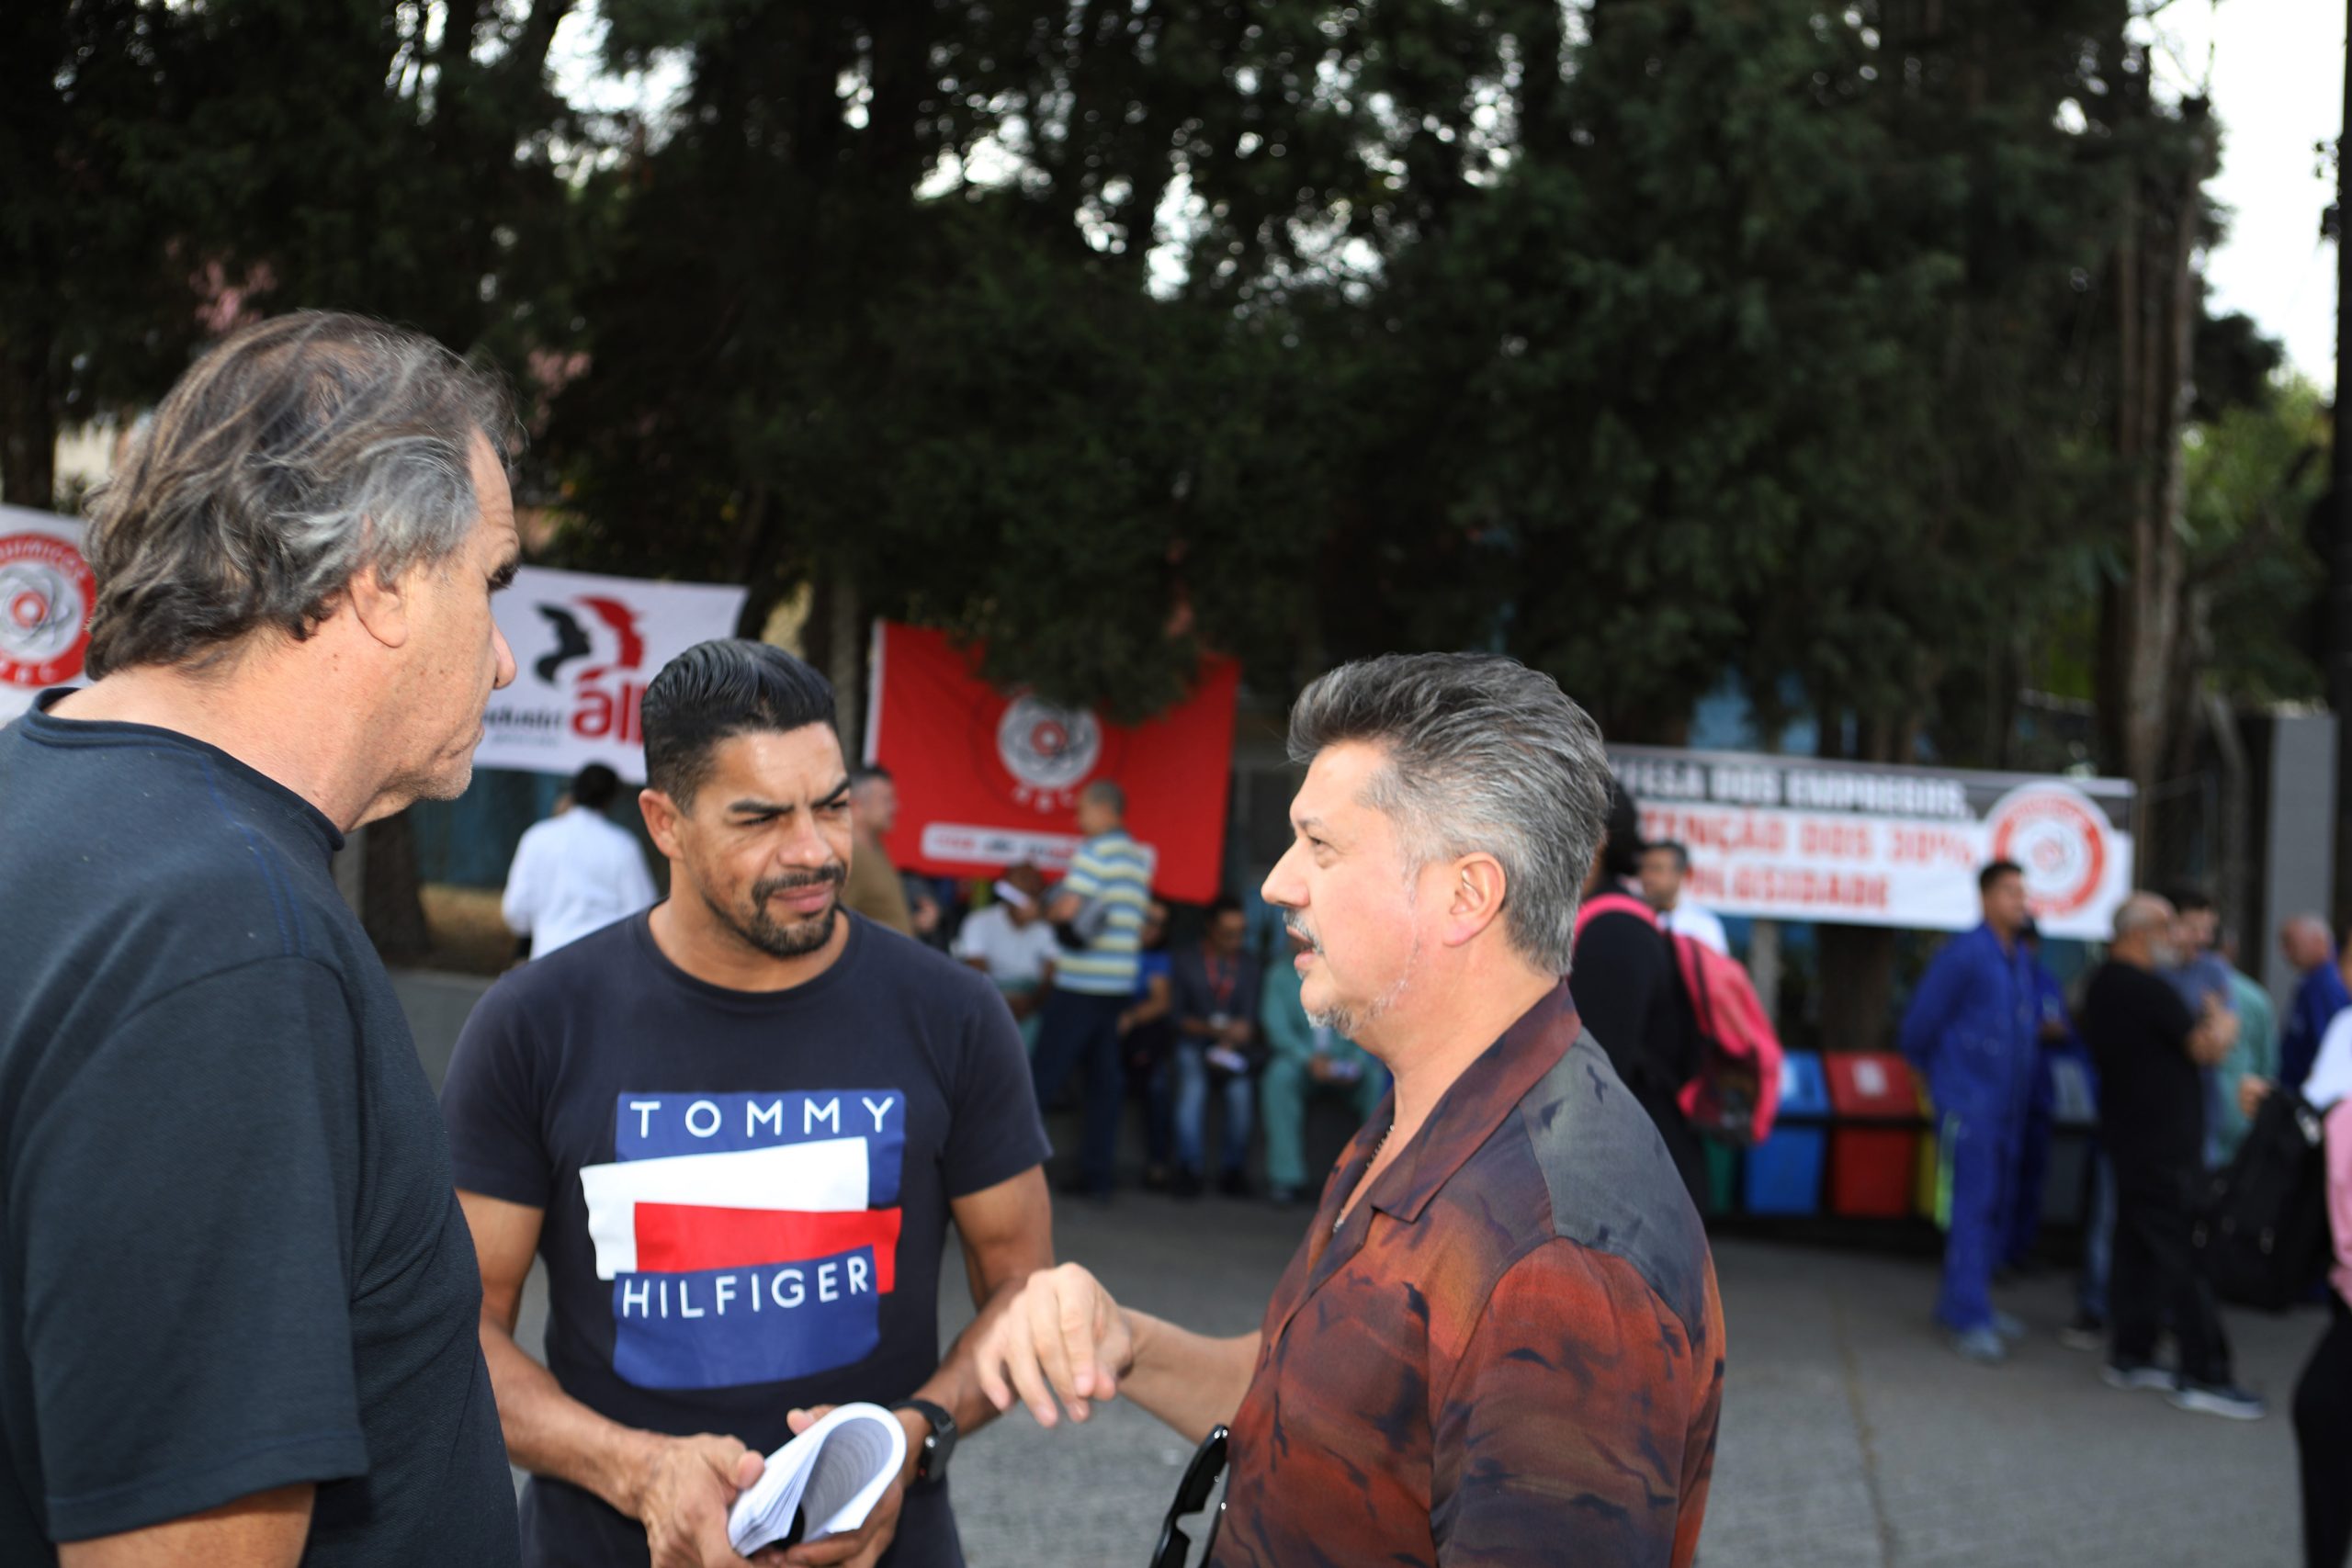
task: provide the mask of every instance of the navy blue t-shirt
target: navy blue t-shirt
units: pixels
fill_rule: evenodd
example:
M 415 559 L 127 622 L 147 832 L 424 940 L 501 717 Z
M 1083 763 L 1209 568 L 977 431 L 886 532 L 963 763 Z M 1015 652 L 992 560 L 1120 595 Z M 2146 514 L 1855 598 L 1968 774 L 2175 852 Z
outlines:
M 317 1483 L 305 1564 L 511 1566 L 518 1551 L 514 1493 L 479 1339 L 480 1280 L 434 1100 L 390 983 L 330 874 L 341 834 L 309 803 L 215 748 L 149 726 L 61 720 L 35 712 L 0 732 L 0 1564 L 54 1562 L 54 1543 L 141 1529 L 277 1487 Z
M 739 993 L 695 979 L 660 953 L 645 914 L 621 921 L 507 976 L 480 1003 L 459 1040 L 442 1094 L 461 1189 L 545 1211 L 540 1247 L 550 1282 L 547 1362 L 565 1393 L 622 1425 L 670 1434 L 729 1433 L 763 1454 L 787 1441 L 790 1409 L 860 1399 L 886 1404 L 911 1394 L 938 1367 L 937 1287 L 951 1201 L 1038 1167 L 1048 1153 L 1020 1037 L 1004 1002 L 984 976 L 846 911 L 850 935 L 837 962 L 808 984 L 775 993 Z M 643 1529 L 582 1488 L 537 1476 L 523 1499 L 526 1561 L 553 1566 L 647 1563 Z M 910 1495 L 886 1562 L 896 1568 L 944 1568 L 962 1561 L 944 1488 Z

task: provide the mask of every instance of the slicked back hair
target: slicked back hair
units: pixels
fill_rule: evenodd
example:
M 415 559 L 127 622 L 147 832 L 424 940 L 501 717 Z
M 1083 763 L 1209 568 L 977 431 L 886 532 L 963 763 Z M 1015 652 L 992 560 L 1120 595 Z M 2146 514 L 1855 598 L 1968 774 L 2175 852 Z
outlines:
M 87 547 L 97 586 L 86 663 L 93 677 L 136 665 L 205 666 L 249 634 L 267 627 L 303 639 L 328 615 L 336 596 L 364 570 L 388 581 L 453 556 L 468 540 L 482 512 L 471 471 L 475 441 L 486 438 L 503 463 L 521 438 L 503 384 L 425 336 L 347 313 L 301 312 L 264 321 L 230 335 L 198 360 L 168 393 L 119 473 L 91 497 Z
M 723 740 L 744 733 L 786 733 L 813 725 L 834 726 L 836 709 L 830 682 L 807 662 L 779 648 L 748 639 L 708 640 L 687 649 L 658 671 L 642 698 L 641 716 L 649 784 L 686 810 L 710 771 L 712 750 Z
M 1505 874 L 1503 924 L 1511 945 L 1540 970 L 1568 974 L 1582 883 L 1603 835 L 1611 781 L 1599 728 L 1549 677 L 1503 656 L 1467 654 L 1389 655 L 1342 666 L 1311 682 L 1292 709 L 1289 754 L 1303 765 L 1329 746 L 1355 741 L 1381 748 L 1386 756 L 1367 791 L 1367 803 L 1396 822 L 1414 869 L 1476 851 L 1493 854 Z

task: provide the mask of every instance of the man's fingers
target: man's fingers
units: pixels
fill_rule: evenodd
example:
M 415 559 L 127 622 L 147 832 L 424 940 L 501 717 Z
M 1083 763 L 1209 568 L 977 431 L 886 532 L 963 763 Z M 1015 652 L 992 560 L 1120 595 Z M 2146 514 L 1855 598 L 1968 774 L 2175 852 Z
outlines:
M 1032 1337 L 1044 1375 L 1052 1391 L 1058 1393 L 1073 1419 L 1085 1419 L 1084 1403 L 1076 1391 L 1064 1326 L 1064 1280 L 1057 1271 L 1050 1289 L 1034 1293 L 1031 1304 Z
M 1050 1427 L 1057 1424 L 1058 1413 L 1054 1395 L 1038 1359 L 1035 1336 L 1031 1325 L 1025 1320 L 1012 1325 L 1006 1341 L 1005 1367 L 1016 1394 L 1041 1426 Z
M 1067 1278 L 1060 1281 L 1058 1321 L 1063 1348 L 1063 1358 L 1070 1381 L 1065 1385 L 1076 1398 L 1082 1402 L 1099 1393 L 1096 1364 L 1096 1304 L 1102 1292 L 1093 1288 L 1091 1281 Z M 1086 1418 L 1082 1403 L 1071 1412 L 1079 1420 Z
M 1004 1329 L 1001 1326 L 991 1329 L 976 1351 L 976 1366 L 981 1392 L 1000 1414 L 1009 1410 L 1014 1395 L 1004 1377 L 1002 1370 L 1006 1354 Z

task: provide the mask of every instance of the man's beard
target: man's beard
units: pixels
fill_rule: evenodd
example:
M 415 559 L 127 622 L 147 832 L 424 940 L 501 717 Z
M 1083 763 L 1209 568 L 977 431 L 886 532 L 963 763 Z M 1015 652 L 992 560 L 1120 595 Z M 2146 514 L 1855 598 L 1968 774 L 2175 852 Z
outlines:
M 814 873 L 758 880 L 750 888 L 748 917 L 727 910 L 707 894 L 704 898 L 715 914 L 745 942 L 771 957 L 782 959 L 797 958 L 819 951 L 831 940 L 839 916 L 838 890 L 846 880 L 847 867 L 838 860 Z M 767 904 L 776 895 L 819 886 L 831 886 L 837 896 L 819 915 L 780 922 L 768 914 Z
M 1400 998 L 1409 984 L 1421 952 L 1418 936 L 1401 973 L 1385 993 L 1357 1010 L 1336 1005 L 1322 1010 L 1308 1010 L 1306 1015 L 1311 1025 L 1329 1030 L 1347 1040 L 1360 1042 L 1363 1029 L 1386 1014 Z M 1307 929 L 1295 922 L 1285 921 L 1286 929 L 1307 942 L 1307 950 L 1323 960 L 1328 971 L 1329 962 L 1318 942 Z

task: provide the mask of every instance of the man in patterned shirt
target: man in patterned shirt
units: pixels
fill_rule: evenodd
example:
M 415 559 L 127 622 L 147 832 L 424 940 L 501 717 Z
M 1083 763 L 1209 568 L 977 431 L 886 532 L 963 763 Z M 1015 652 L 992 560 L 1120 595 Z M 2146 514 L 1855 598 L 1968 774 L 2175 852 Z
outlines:
M 1045 1426 L 1123 1393 L 1189 1437 L 1231 1426 L 1227 1511 L 1209 1561 L 1222 1565 L 1305 1563 L 1688 1565 L 1695 1553 L 1712 1468 L 1724 1369 L 1722 1313 L 1702 1227 L 1654 1125 L 1578 1022 L 1565 985 L 1581 885 L 1602 840 L 1608 771 L 1597 727 L 1551 680 L 1498 656 L 1390 656 L 1333 671 L 1306 689 L 1291 716 L 1291 752 L 1310 768 L 1293 808 L 1295 841 L 1264 886 L 1308 946 L 1297 960 L 1308 1013 L 1354 1039 L 1392 1068 L 1396 1089 L 1344 1156 L 1257 1335 L 1211 1340 L 1118 1303 L 1080 1267 L 1039 1272 L 976 1348 L 982 1389 L 1001 1410 L 1020 1397 Z

